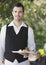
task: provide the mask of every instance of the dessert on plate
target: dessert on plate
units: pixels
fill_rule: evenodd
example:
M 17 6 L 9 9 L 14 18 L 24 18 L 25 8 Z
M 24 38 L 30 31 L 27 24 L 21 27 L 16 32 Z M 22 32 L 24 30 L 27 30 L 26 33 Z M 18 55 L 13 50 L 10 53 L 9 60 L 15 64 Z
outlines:
M 12 51 L 12 53 L 30 53 L 30 51 L 27 47 L 26 49 L 22 49 L 24 50 L 20 49 L 17 51 Z

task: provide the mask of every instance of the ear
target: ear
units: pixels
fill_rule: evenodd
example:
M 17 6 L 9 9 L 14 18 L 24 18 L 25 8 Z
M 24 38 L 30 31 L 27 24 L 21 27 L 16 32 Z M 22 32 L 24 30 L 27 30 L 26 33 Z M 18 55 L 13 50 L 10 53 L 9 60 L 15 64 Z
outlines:
M 12 10 L 12 14 L 13 16 L 13 12 Z
M 13 17 L 14 15 L 12 10 L 12 12 Z

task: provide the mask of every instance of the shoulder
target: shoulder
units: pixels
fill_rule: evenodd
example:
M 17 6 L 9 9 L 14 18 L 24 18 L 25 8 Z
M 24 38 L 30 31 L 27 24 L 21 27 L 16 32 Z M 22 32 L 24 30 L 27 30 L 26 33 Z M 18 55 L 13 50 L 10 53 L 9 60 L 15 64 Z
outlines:
M 5 25 L 0 29 L 3 30 L 6 28 L 6 25 Z
M 6 32 L 6 25 L 4 25 L 1 29 L 0 33 L 1 37 L 5 38 L 4 37 Z
M 33 30 L 31 26 L 28 26 L 28 30 L 29 32 L 33 32 Z
M 8 24 L 9 26 L 9 23 L 1 27 L 1 30 L 5 30 L 7 26 Z
M 28 30 L 33 31 L 32 27 L 27 24 L 26 21 L 22 21 L 22 25 L 25 27 L 28 27 Z
M 34 33 L 33 32 L 33 28 L 27 24 L 26 23 L 22 24 L 27 28 L 28 28 L 28 32 Z
M 1 28 L 1 32 L 5 32 L 6 30 L 6 25 L 5 25 Z

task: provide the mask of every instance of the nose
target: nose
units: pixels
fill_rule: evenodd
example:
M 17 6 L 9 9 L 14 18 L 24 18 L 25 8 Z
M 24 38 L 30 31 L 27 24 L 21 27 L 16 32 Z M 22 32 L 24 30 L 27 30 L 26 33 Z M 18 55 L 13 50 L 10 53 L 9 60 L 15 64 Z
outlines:
M 17 12 L 17 15 L 19 15 L 19 12 Z

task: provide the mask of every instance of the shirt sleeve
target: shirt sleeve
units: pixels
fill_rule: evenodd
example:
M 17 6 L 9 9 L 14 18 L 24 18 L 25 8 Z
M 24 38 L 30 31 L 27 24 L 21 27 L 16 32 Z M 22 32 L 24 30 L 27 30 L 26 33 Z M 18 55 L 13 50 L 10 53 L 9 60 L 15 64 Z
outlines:
M 36 49 L 34 38 L 34 35 L 33 30 L 29 25 L 28 30 L 28 47 L 30 50 L 31 51 L 35 51 Z
M 0 65 L 2 65 L 2 60 L 4 55 L 5 47 L 5 40 L 6 30 L 6 26 L 4 26 L 1 28 L 0 37 Z

